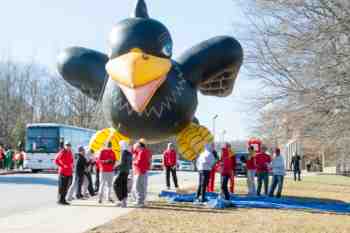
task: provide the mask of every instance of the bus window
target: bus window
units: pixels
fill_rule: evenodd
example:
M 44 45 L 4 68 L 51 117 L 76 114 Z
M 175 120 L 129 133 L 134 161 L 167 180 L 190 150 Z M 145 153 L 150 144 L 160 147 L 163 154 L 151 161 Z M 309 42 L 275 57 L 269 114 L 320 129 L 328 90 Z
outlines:
M 58 151 L 59 147 L 58 128 L 52 127 L 32 127 L 34 128 L 27 128 L 27 133 L 26 152 L 32 153 L 36 152 L 43 153 L 54 153 Z
M 71 130 L 68 128 L 63 128 L 63 132 L 65 144 L 67 142 L 73 143 L 70 141 L 72 141 L 72 137 Z

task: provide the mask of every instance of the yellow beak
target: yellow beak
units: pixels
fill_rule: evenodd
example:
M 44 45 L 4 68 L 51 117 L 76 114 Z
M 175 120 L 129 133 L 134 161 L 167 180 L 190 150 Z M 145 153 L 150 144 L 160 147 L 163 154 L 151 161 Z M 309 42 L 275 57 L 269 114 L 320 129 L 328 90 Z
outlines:
M 107 72 L 112 80 L 116 81 L 121 88 L 133 109 L 138 112 L 142 113 L 157 90 L 165 80 L 167 75 L 171 68 L 171 61 L 168 59 L 158 57 L 146 54 L 136 48 L 135 50 L 111 60 L 107 63 L 106 68 Z

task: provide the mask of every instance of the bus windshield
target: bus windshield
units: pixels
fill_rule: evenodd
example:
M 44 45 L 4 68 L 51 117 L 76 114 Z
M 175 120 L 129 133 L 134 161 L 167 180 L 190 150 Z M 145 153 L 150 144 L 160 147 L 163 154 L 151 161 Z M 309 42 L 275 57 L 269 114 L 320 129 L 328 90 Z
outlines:
M 26 152 L 33 153 L 56 153 L 59 149 L 59 139 L 58 128 L 56 127 L 31 127 L 27 129 L 26 151 Z

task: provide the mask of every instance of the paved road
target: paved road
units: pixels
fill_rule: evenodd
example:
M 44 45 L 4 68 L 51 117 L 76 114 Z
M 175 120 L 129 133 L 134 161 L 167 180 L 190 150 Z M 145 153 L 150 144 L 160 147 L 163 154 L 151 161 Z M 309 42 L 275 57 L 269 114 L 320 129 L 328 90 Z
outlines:
M 0 195 L 1 205 L 0 218 L 9 216 L 10 215 L 20 213 L 27 211 L 31 211 L 40 208 L 46 208 L 50 207 L 55 206 L 56 195 L 57 189 L 57 175 L 49 174 L 20 174 L 18 175 L 12 175 L 0 176 Z
M 57 192 L 57 175 L 51 174 L 20 174 L 14 175 L 0 176 L 0 232 L 9 233 L 35 233 L 39 232 L 62 233 L 80 233 L 109 221 L 123 214 L 127 213 L 131 209 L 123 209 L 115 207 L 110 204 L 98 205 L 96 200 L 78 201 L 74 202 L 73 206 L 65 207 L 59 206 L 55 204 Z M 150 198 L 155 198 L 159 191 L 164 188 L 164 174 L 159 172 L 154 172 L 150 177 L 149 184 Z M 192 186 L 197 179 L 197 174 L 189 172 L 179 172 L 179 184 L 185 186 Z

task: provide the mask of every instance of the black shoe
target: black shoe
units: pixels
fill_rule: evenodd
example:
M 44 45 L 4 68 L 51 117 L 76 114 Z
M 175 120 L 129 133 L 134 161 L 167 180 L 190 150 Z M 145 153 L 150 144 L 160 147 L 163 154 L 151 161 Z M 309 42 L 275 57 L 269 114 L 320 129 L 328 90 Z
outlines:
M 66 201 L 63 201 L 62 204 L 65 205 L 70 205 L 70 203 Z
M 58 201 L 57 204 L 62 205 L 70 205 L 70 203 L 66 201 Z

